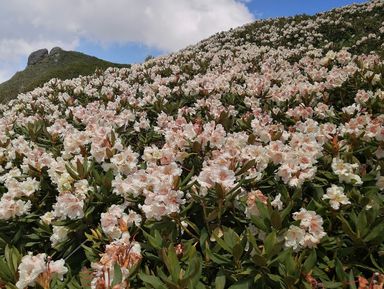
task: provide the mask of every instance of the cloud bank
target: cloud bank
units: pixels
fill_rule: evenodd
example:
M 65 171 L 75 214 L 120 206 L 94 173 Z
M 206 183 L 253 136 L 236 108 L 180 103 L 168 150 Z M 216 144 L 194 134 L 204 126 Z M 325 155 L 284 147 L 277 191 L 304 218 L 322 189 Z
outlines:
M 45 47 L 49 49 L 55 46 L 60 46 L 65 49 L 75 49 L 83 39 L 104 46 L 117 44 L 140 43 L 165 52 L 175 51 L 205 38 L 217 32 L 239 26 L 252 21 L 254 17 L 243 1 L 235 0 L 33 0 L 6 0 L 0 2 L 0 82 L 6 79 L 18 69 L 22 68 L 20 61 L 36 49 Z

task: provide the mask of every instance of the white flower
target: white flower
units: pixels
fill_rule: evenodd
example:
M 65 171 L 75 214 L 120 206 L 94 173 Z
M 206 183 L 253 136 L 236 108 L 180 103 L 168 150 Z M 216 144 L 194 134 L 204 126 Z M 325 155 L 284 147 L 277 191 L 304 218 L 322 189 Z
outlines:
M 51 243 L 52 247 L 54 247 L 61 242 L 67 240 L 67 235 L 69 231 L 69 229 L 64 226 L 53 226 L 53 233 L 50 238 Z
M 313 248 L 317 246 L 317 245 L 320 241 L 320 239 L 312 234 L 306 233 L 303 240 L 302 239 L 301 245 L 305 248 Z
M 380 176 L 377 178 L 376 185 L 380 190 L 383 190 L 384 188 L 384 176 Z
M 356 112 L 361 110 L 361 108 L 359 104 L 354 103 L 354 104 L 351 105 L 347 107 L 343 107 L 342 110 L 345 113 L 351 115 L 355 113 Z
M 197 180 L 202 187 L 210 188 L 214 186 L 216 182 L 217 183 L 220 184 L 226 188 L 232 188 L 234 185 L 236 180 L 234 171 L 231 170 L 223 166 L 215 165 L 211 166 L 208 166 L 204 168 L 203 169 L 197 179 Z
M 302 207 L 299 212 L 293 213 L 293 220 L 300 220 L 300 227 L 295 226 L 291 225 L 286 234 L 285 239 L 285 247 L 291 247 L 295 250 L 308 247 L 309 248 L 315 247 L 326 234 L 323 229 L 322 225 L 323 223 L 323 219 L 313 211 L 308 211 Z
M 51 210 L 50 212 L 47 212 L 39 218 L 42 220 L 40 221 L 48 225 L 50 225 L 54 218 L 53 212 Z
M 64 265 L 65 263 L 63 259 L 55 261 L 48 261 L 46 253 L 40 253 L 33 257 L 32 252 L 29 252 L 28 255 L 24 256 L 23 257 L 20 264 L 18 268 L 19 279 L 16 284 L 16 288 L 23 289 L 29 286 L 34 286 L 37 280 L 43 274 L 47 274 L 42 278 L 48 278 L 48 281 L 51 280 L 52 276 L 56 274 L 59 279 L 62 279 L 64 274 L 66 274 L 68 270 Z
M 63 194 L 58 196 L 57 199 L 57 203 L 53 205 L 53 209 L 54 209 L 53 213 L 55 217 L 62 219 L 64 219 L 67 217 L 73 220 L 74 219 L 79 219 L 83 217 L 84 215 L 83 207 L 84 205 L 84 201 L 79 199 L 79 198 L 74 195 L 70 193 L 65 193 Z
M 70 173 L 65 172 L 59 176 L 58 181 L 58 188 L 59 192 L 67 192 L 71 190 L 73 179 L 69 174 Z
M 33 193 L 39 189 L 39 182 L 34 179 L 30 178 L 26 178 L 28 179 L 26 180 L 20 184 L 20 189 L 22 190 L 23 194 L 24 195 L 28 197 L 32 195 Z
M 108 208 L 107 212 L 101 214 L 101 227 L 105 234 L 114 239 L 120 239 L 122 232 L 123 234 L 122 225 L 128 226 L 127 222 L 128 216 L 124 211 L 126 209 L 126 205 L 112 205 L 112 206 Z
M 329 199 L 330 204 L 333 209 L 338 210 L 341 204 L 345 205 L 350 203 L 347 196 L 344 193 L 344 188 L 332 184 L 332 186 L 331 187 L 327 189 L 327 193 L 322 196 L 323 201 L 324 200 Z
M 133 152 L 130 146 L 128 148 L 123 151 L 119 153 L 114 155 L 110 160 L 112 165 L 113 170 L 121 174 L 127 175 L 136 169 L 137 164 L 137 160 L 139 156 L 137 153 Z
M 304 243 L 305 231 L 305 230 L 299 227 L 292 225 L 291 225 L 288 230 L 285 236 L 285 246 L 288 247 L 292 247 L 294 251 L 295 250 L 299 249 L 300 244 Z
M 281 194 L 279 193 L 271 203 L 271 205 L 279 210 L 279 211 L 283 209 L 283 202 L 281 200 Z
M 61 260 L 54 261 L 50 261 L 49 264 L 49 270 L 51 273 L 55 273 L 60 280 L 62 280 L 64 275 L 68 272 L 68 269 L 64 266 L 65 262 L 63 259 L 59 259 Z
M 354 164 L 346 163 L 342 160 L 338 158 L 333 158 L 332 163 L 332 168 L 335 174 L 338 175 L 339 179 L 340 182 L 351 183 L 357 185 L 361 185 L 362 181 L 360 177 L 356 174 L 354 174 L 354 170 L 358 168 L 358 164 Z
M 12 199 L 4 198 L 4 194 L 0 201 L 0 219 L 7 220 L 14 217 L 23 215 L 30 211 L 31 207 L 31 202 L 29 201 L 26 202 L 22 200 L 16 200 Z
M 32 255 L 32 252 L 29 252 L 27 256 L 22 257 L 21 263 L 18 268 L 19 275 L 19 279 L 16 284 L 16 288 L 23 289 L 28 286 L 34 286 L 36 280 L 38 276 L 46 270 L 46 264 L 45 260 L 46 258 L 46 254 L 42 253 L 35 256 Z

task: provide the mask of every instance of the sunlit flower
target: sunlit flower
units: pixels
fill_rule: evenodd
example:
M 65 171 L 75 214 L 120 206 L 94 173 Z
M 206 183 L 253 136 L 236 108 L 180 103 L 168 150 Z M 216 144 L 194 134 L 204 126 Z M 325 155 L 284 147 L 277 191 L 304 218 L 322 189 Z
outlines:
M 344 193 L 344 188 L 332 184 L 332 185 L 322 197 L 323 201 L 328 199 L 330 204 L 333 209 L 337 210 L 340 208 L 340 204 L 344 205 L 351 204 L 351 203 L 348 198 Z

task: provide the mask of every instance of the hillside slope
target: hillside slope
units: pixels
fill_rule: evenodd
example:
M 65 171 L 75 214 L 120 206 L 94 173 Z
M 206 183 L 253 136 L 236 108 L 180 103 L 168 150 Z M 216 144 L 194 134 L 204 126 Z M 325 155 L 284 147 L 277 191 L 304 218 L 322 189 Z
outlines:
M 55 53 L 51 53 L 49 54 L 36 64 L 29 65 L 22 71 L 18 72 L 10 79 L 0 84 L 0 102 L 4 103 L 16 97 L 20 93 L 29 91 L 43 84 L 53 78 L 66 79 L 77 77 L 81 75 L 89 75 L 94 73 L 96 69 L 104 70 L 109 67 L 129 67 L 129 65 L 119 64 L 109 62 L 79 52 L 71 51 L 65 51 L 61 49 L 57 49 Z
M 126 68 L 111 68 L 91 75 L 65 80 L 53 79 L 32 91 L 20 94 L 0 110 L 0 287 L 21 289 L 30 286 L 46 288 L 95 289 L 119 288 L 162 289 L 247 289 L 384 288 L 384 45 L 384 1 L 376 0 L 312 16 L 301 16 L 260 21 L 218 34 L 178 52 Z

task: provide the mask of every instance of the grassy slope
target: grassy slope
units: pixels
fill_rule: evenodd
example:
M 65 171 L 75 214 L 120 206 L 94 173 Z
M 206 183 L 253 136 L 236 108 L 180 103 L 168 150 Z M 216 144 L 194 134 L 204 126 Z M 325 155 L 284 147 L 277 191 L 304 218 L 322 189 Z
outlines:
M 6 102 L 16 97 L 20 93 L 32 90 L 53 78 L 68 79 L 76 77 L 80 75 L 88 75 L 94 73 L 96 69 L 105 69 L 109 67 L 129 67 L 129 65 L 123 64 L 117 64 L 99 59 L 82 53 L 71 51 L 61 51 L 59 55 L 50 55 L 41 62 L 37 64 L 28 67 L 23 71 L 18 72 L 10 79 L 0 85 L 0 102 Z
M 303 14 L 290 17 L 282 17 L 258 21 L 251 24 L 247 25 L 240 29 L 235 29 L 228 32 L 220 32 L 213 36 L 215 40 L 225 45 L 227 37 L 234 39 L 241 45 L 248 43 L 259 46 L 269 46 L 275 48 L 282 47 L 295 48 L 299 41 L 300 36 L 305 38 L 305 32 L 298 29 L 293 32 L 288 32 L 286 36 L 278 39 L 278 41 L 272 40 L 270 41 L 266 40 L 260 41 L 259 35 L 268 32 L 270 26 L 274 27 L 277 34 L 282 35 L 285 30 L 284 26 L 293 22 L 298 26 L 305 21 L 315 20 L 319 17 L 323 18 L 340 19 L 340 23 L 322 23 L 313 30 L 322 34 L 322 38 L 315 37 L 315 41 L 310 41 L 315 48 L 321 48 L 327 50 L 339 50 L 345 47 L 349 47 L 348 51 L 354 54 L 375 52 L 381 56 L 384 56 L 383 33 L 378 30 L 383 26 L 384 10 L 380 8 L 376 8 L 371 11 L 357 9 L 352 13 L 344 13 L 343 7 L 311 16 Z M 354 44 L 364 36 L 368 36 L 371 32 L 382 36 L 372 38 L 359 45 Z M 209 50 L 204 46 L 205 41 L 198 44 L 204 53 Z M 292 59 L 293 62 L 303 57 L 299 54 L 297 59 Z

